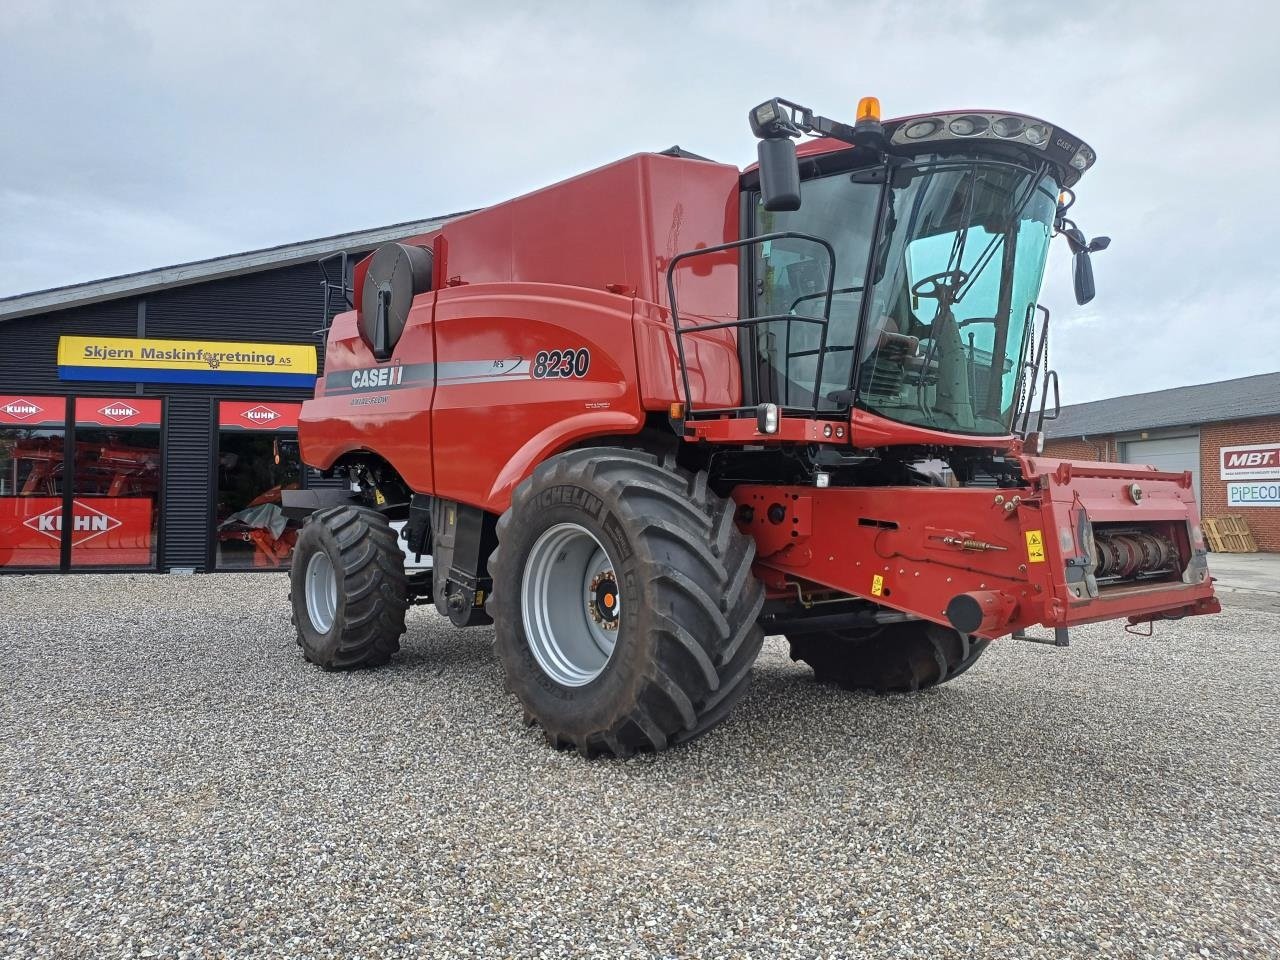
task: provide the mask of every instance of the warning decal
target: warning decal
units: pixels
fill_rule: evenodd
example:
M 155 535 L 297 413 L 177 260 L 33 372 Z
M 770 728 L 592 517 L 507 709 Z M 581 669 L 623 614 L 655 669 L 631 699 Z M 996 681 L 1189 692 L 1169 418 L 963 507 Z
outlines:
M 882 575 L 877 574 L 873 576 L 871 591 L 872 595 L 877 596 L 883 595 L 884 579 Z
M 1028 561 L 1032 563 L 1045 562 L 1045 552 L 1043 534 L 1041 530 L 1030 530 L 1025 533 L 1027 546 Z

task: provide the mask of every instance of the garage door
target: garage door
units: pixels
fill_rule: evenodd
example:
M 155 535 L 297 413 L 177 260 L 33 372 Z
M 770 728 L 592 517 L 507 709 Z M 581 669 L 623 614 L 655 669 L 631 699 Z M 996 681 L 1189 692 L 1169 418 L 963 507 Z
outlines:
M 1189 470 L 1193 473 L 1193 487 L 1198 501 L 1200 497 L 1200 452 L 1198 435 L 1128 442 L 1123 445 L 1124 458 L 1127 463 L 1152 465 L 1162 470 L 1177 472 Z

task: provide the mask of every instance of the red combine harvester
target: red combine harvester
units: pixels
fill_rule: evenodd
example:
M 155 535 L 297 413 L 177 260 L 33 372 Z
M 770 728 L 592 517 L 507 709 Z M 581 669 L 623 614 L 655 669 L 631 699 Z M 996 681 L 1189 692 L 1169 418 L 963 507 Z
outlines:
M 350 307 L 328 329 L 326 373 L 299 421 L 304 461 L 349 476 L 351 492 L 285 491 L 286 509 L 309 516 L 292 561 L 293 609 L 305 657 L 328 669 L 381 665 L 397 650 L 408 604 L 431 602 L 458 627 L 493 623 L 506 683 L 551 743 L 589 754 L 659 750 L 707 731 L 741 698 L 765 634 L 783 634 L 819 679 L 858 689 L 914 692 L 965 672 L 994 639 L 1044 624 L 1061 647 L 1073 625 L 1125 617 L 1131 626 L 1217 611 L 1189 473 L 1042 457 L 1042 422 L 1057 413 L 1057 376 L 1047 365 L 1048 312 L 1036 304 L 1051 237 L 1061 233 L 1074 253 L 1076 298 L 1093 297 L 1091 254 L 1106 247 L 1067 219 L 1075 184 L 1096 158 L 1078 137 L 1039 119 L 1001 111 L 955 111 L 880 122 L 877 101 L 864 99 L 852 126 L 778 99 L 750 111 L 761 163 L 745 172 L 679 150 L 638 155 L 374 251 L 339 288 Z

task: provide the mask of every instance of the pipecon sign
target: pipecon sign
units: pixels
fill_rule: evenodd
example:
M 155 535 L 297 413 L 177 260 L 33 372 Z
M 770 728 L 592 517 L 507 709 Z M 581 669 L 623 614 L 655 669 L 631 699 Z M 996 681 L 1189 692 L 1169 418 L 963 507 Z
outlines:
M 1257 506 L 1280 506 L 1280 481 L 1274 482 L 1240 483 L 1231 483 L 1227 484 L 1228 506 L 1236 507 Z
M 1223 447 L 1220 451 L 1220 479 L 1228 481 L 1241 480 L 1280 480 L 1280 442 Z

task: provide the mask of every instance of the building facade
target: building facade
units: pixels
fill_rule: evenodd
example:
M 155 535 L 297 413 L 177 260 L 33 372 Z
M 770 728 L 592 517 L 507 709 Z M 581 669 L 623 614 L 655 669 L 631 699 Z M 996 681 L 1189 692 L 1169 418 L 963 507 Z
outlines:
M 1261 375 L 1116 398 L 1064 407 L 1059 418 L 1046 424 L 1046 454 L 1070 458 L 1148 464 L 1170 471 L 1191 471 L 1203 517 L 1240 516 L 1246 520 L 1261 551 L 1280 551 L 1280 372 Z
M 296 434 L 298 412 L 324 368 L 322 329 L 327 321 L 320 258 L 344 252 L 358 256 L 382 242 L 431 230 L 447 217 L 248 253 L 0 300 L 0 572 L 275 570 L 288 565 L 297 528 L 280 510 L 281 490 L 330 483 L 300 463 Z M 341 310 L 339 297 L 331 298 L 331 313 Z

